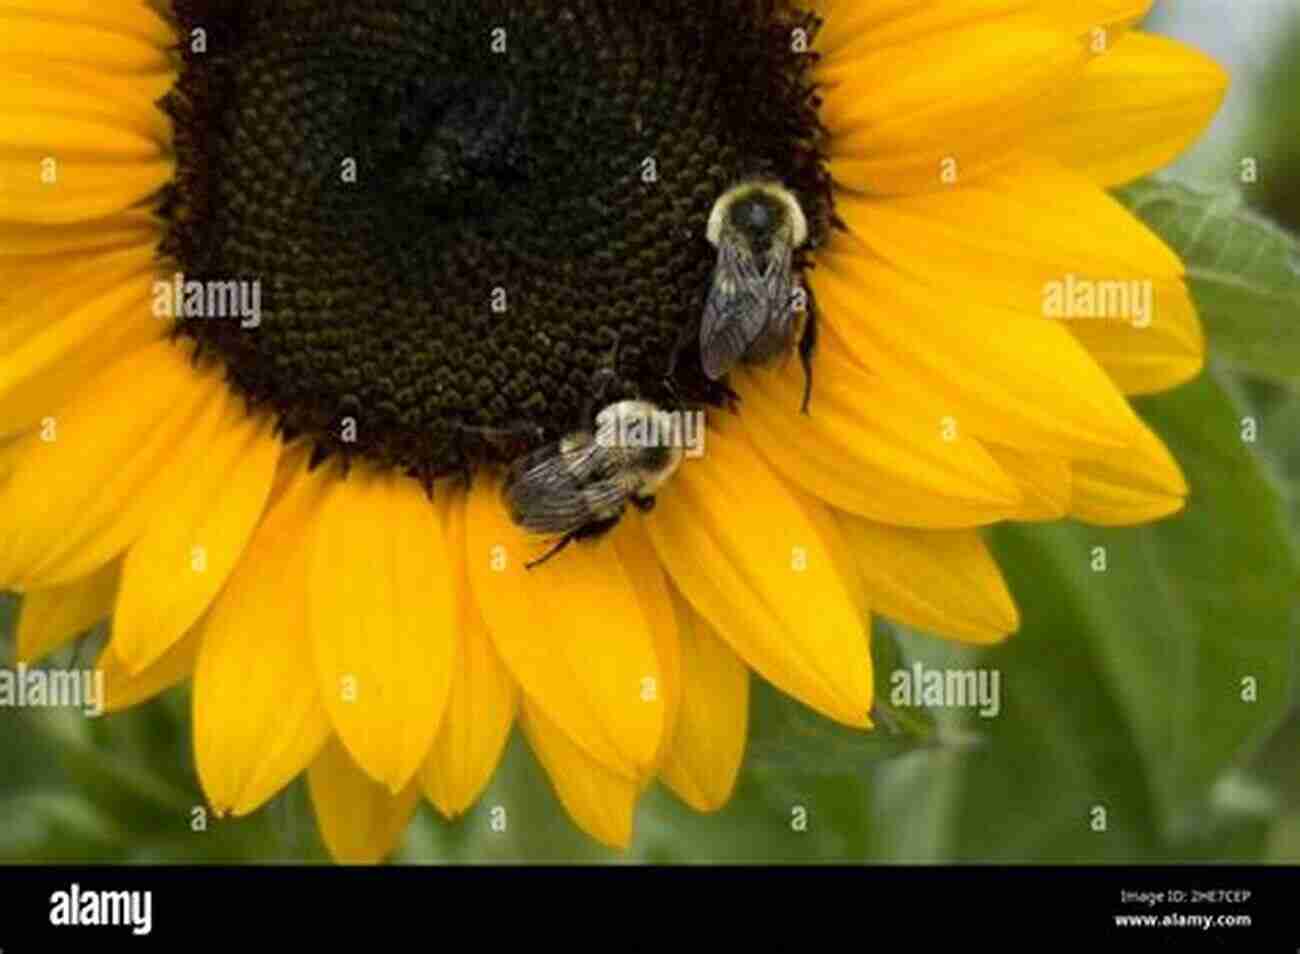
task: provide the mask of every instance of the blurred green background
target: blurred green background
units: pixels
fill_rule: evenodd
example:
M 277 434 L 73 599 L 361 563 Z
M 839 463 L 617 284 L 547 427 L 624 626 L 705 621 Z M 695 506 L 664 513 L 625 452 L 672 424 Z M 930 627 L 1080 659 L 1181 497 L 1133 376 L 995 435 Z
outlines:
M 1138 405 L 1184 466 L 1194 491 L 1190 508 L 1178 518 L 1151 527 L 1108 531 L 1074 525 L 999 529 L 992 540 L 1024 616 L 1023 630 L 1002 648 L 976 652 L 877 620 L 874 646 L 882 700 L 888 698 L 888 673 L 900 664 L 998 670 L 1003 711 L 990 720 L 963 709 L 923 713 L 903 731 L 860 735 L 837 728 L 755 681 L 748 756 L 734 800 L 718 815 L 698 816 L 657 787 L 642 802 L 633 849 L 624 857 L 605 850 L 575 830 L 517 736 L 490 790 L 466 819 L 447 825 L 423 804 L 396 861 L 906 862 L 965 861 L 1095 862 L 1201 860 L 1300 862 L 1300 700 L 1294 675 L 1300 571 L 1300 256 L 1291 240 L 1249 209 L 1300 231 L 1300 13 L 1294 0 L 1183 0 L 1158 6 L 1147 26 L 1204 48 L 1232 70 L 1236 85 L 1212 132 L 1160 182 L 1126 190 L 1121 196 L 1184 254 L 1211 338 L 1212 366 L 1195 384 Z M 301 781 L 254 817 L 190 829 L 191 810 L 202 803 L 190 754 L 188 694 L 181 689 L 127 714 L 93 721 L 69 711 L 0 709 L 0 861 L 324 861 Z M 12 666 L 16 599 L 0 597 L 0 666 Z M 50 664 L 89 664 L 105 634 L 93 633 Z M 494 804 L 508 807 L 509 831 L 493 833 L 486 814 Z M 1107 551 L 1107 572 L 1093 572 L 1092 554 L 1099 545 Z

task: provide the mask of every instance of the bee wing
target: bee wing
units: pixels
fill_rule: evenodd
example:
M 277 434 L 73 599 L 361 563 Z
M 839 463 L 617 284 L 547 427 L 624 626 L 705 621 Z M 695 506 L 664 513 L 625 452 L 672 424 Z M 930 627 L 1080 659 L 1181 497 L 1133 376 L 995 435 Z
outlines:
M 793 261 L 793 231 L 788 229 L 777 233 L 773 238 L 762 280 L 765 298 L 763 326 L 755 336 L 748 351 L 751 360 L 762 362 L 779 356 L 789 349 L 791 336 L 795 323 Z
M 510 514 L 515 523 L 531 532 L 542 534 L 564 534 L 583 527 L 601 508 L 620 505 L 626 497 L 621 486 L 606 475 L 608 465 L 598 444 L 588 443 L 565 451 L 557 443 L 541 448 L 516 461 L 510 468 L 503 491 Z
M 548 484 L 565 479 L 580 483 L 599 476 L 603 468 L 607 468 L 608 464 L 593 436 L 585 433 L 577 440 L 566 438 L 566 442 L 554 442 L 538 448 L 515 460 L 510 467 L 506 480 L 507 488 L 514 484 Z
M 708 378 L 716 380 L 728 372 L 762 331 L 767 322 L 769 290 L 764 276 L 760 271 L 746 240 L 724 228 L 719 245 L 719 254 L 700 330 L 700 345 L 702 366 Z
M 768 299 L 776 316 L 787 315 L 790 311 L 793 295 L 793 235 L 792 230 L 786 229 L 777 232 L 773 238 L 767 261 L 767 266 L 763 279 Z

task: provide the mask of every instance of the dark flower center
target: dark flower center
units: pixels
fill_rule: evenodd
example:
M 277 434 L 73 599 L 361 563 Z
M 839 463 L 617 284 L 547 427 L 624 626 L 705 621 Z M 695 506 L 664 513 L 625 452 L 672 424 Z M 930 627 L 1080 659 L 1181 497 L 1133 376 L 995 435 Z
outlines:
M 716 256 L 704 233 L 714 199 L 748 175 L 780 179 L 800 197 L 820 237 L 831 214 L 810 72 L 815 19 L 775 0 L 175 0 L 184 67 L 164 106 L 175 120 L 178 174 L 161 203 L 169 228 L 161 250 L 188 282 L 239 287 L 258 314 L 185 310 L 178 326 L 203 355 L 223 361 L 232 385 L 255 406 L 273 409 L 286 434 L 309 436 L 321 454 L 357 455 L 431 479 L 484 461 L 503 461 L 542 440 L 572 430 L 616 341 L 614 377 L 604 396 L 669 401 L 664 375 L 678 337 L 701 316 Z M 678 362 L 673 390 L 687 400 L 718 404 L 723 393 L 689 356 Z

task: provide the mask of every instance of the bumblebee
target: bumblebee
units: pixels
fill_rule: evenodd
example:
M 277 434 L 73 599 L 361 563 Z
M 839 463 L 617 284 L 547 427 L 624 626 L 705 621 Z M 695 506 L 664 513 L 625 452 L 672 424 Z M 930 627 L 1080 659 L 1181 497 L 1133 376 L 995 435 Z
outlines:
M 805 374 L 804 412 L 811 398 L 812 376 L 811 358 L 816 342 L 816 315 L 807 294 L 794 283 L 794 252 L 809 239 L 809 222 L 797 198 L 777 181 L 751 178 L 728 190 L 714 204 L 707 226 L 707 238 L 719 251 L 699 331 L 700 359 L 705 374 L 716 382 L 738 362 L 763 365 L 787 354 L 797 338 Z
M 560 538 L 546 554 L 526 565 L 530 569 L 548 560 L 566 548 L 572 541 L 598 538 L 616 527 L 629 504 L 646 513 L 654 508 L 656 492 L 675 473 L 686 453 L 683 448 L 656 438 L 674 432 L 671 414 L 651 403 L 638 400 L 625 400 L 605 406 L 595 417 L 594 428 L 575 431 L 516 460 L 508 470 L 502 489 L 503 501 L 514 524 L 532 533 Z

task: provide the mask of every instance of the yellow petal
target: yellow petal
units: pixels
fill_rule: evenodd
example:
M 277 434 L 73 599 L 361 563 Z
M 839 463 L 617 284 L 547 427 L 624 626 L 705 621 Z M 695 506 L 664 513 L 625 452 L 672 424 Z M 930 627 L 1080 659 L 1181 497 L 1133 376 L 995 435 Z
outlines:
M 1019 22 L 1055 24 L 1075 32 L 1087 32 L 1096 27 L 1120 29 L 1141 20 L 1155 0 L 945 0 L 939 4 L 931 0 L 877 0 L 868 4 L 855 0 L 803 0 L 803 5 L 817 12 L 826 22 L 817 39 L 817 48 L 830 61 L 842 50 L 861 51 L 910 42 L 925 34 L 946 31 L 976 22 Z
M 6 184 L 0 194 L 0 220 L 37 225 L 55 225 L 98 219 L 120 212 L 152 196 L 174 177 L 174 160 L 168 157 L 108 161 L 84 158 L 75 153 L 65 155 L 53 150 L 38 150 L 22 154 L 0 153 L 0 181 Z
M 658 506 L 645 522 L 660 558 L 680 591 L 742 658 L 778 687 L 832 717 L 853 725 L 866 727 L 873 694 L 865 615 L 854 589 L 853 569 L 836 558 L 837 546 L 799 500 L 741 437 L 709 431 L 704 459 L 687 461 L 658 499 Z M 816 607 L 816 626 L 809 625 L 810 607 Z
M 594 838 L 612 848 L 625 851 L 631 840 L 633 820 L 640 785 L 624 775 L 614 772 L 590 757 L 544 715 L 542 707 L 525 697 L 521 703 L 520 722 L 534 752 L 546 771 L 561 802 L 577 825 Z
M 982 20 L 1006 22 L 1032 5 L 1032 0 L 947 0 L 943 3 L 935 3 L 930 0 L 878 0 L 866 4 L 858 0 L 822 0 L 819 10 L 825 21 L 817 38 L 817 48 L 830 66 L 853 55 L 914 42 L 930 35 L 947 33 L 963 25 Z
M 303 470 L 309 466 L 315 446 L 308 439 L 300 438 L 291 442 L 283 444 L 268 500 L 268 509 L 273 508 L 287 492 L 299 482 Z M 281 433 L 281 441 L 285 439 Z
M 158 141 L 118 122 L 99 117 L 87 118 L 48 111 L 34 114 L 0 104 L 0 156 L 19 157 L 26 155 L 52 156 L 61 161 L 77 159 L 109 163 L 153 160 L 161 157 L 162 149 Z
M 195 470 L 176 495 L 157 513 L 126 554 L 114 629 L 117 651 L 127 664 L 138 669 L 150 663 L 197 621 L 226 581 L 244 551 L 266 503 L 279 454 L 279 441 L 272 435 L 273 419 L 248 417 L 243 400 L 230 397 L 224 419 L 208 441 L 203 466 Z
M 376 783 L 352 761 L 347 751 L 337 739 L 331 739 L 317 757 L 308 773 L 309 789 L 319 829 L 326 845 L 337 862 L 348 864 L 374 864 L 382 860 L 395 850 L 414 812 L 418 798 L 418 788 L 413 784 L 396 794 Z
M 884 615 L 929 632 L 981 644 L 998 642 L 1019 627 L 1018 613 L 997 566 L 976 530 L 913 530 L 874 523 L 844 514 L 839 522 L 854 554 L 874 609 Z
M 1230 79 L 1224 69 L 1205 55 L 1174 40 L 1135 32 L 1123 35 L 1108 53 L 1092 62 L 1061 111 L 1034 132 L 1027 141 L 1032 149 L 1055 157 L 1108 187 L 1135 180 L 1168 164 L 1197 139 L 1217 113 L 1226 93 Z
M 312 661 L 312 645 L 307 629 L 307 544 L 331 476 L 323 470 L 308 476 L 303 468 L 261 524 L 224 589 L 197 629 L 202 641 L 193 687 L 194 747 L 198 774 L 209 801 L 219 813 L 247 814 L 260 806 L 311 764 L 330 734 L 329 719 L 321 700 Z
M 1029 130 L 1042 125 L 1061 106 L 1066 94 L 1091 57 L 1085 42 L 1073 31 L 1033 19 L 991 16 L 943 29 L 920 32 L 909 26 L 910 16 L 894 20 L 898 41 L 881 40 L 869 30 L 824 61 L 816 75 L 825 85 L 821 118 L 830 133 L 830 172 L 838 183 L 864 193 L 893 194 L 946 189 L 972 180 L 1004 161 L 1024 140 Z M 921 12 L 922 21 L 945 14 Z
M 439 505 L 455 578 L 457 606 L 456 653 L 449 699 L 445 715 L 422 775 L 423 790 L 431 802 L 450 819 L 466 812 L 489 783 L 509 736 L 517 707 L 518 689 L 495 651 L 485 621 L 473 598 L 463 556 L 466 551 L 466 494 L 456 489 L 439 490 Z
M 131 672 L 115 653 L 111 642 L 103 651 L 96 663 L 96 668 L 105 674 L 105 709 L 109 712 L 121 711 L 141 703 L 178 684 L 190 676 L 194 669 L 201 641 L 196 631 L 178 641 L 152 665 L 137 673 Z
M 1023 521 L 1052 521 L 1064 518 L 1068 514 L 1072 495 L 1072 475 L 1069 461 L 1058 458 L 989 445 L 989 451 L 1003 469 L 1022 489 L 1022 502 L 1020 508 L 1012 515 L 1012 519 Z
M 1155 0 L 1043 0 L 1044 5 L 1052 15 L 1064 18 L 1067 23 L 1079 29 L 1089 29 L 1093 27 L 1102 27 L 1121 30 L 1134 25 L 1143 19 L 1154 6 Z
M 1071 515 L 1084 522 L 1107 526 L 1126 526 L 1150 522 L 1176 513 L 1184 507 L 1188 486 L 1177 462 L 1159 438 L 1145 426 L 1141 438 L 1135 447 L 1126 452 L 1110 454 L 1101 459 L 1074 463 Z
M 788 488 L 803 512 L 817 532 L 819 538 L 826 547 L 831 560 L 841 571 L 841 577 L 854 607 L 866 630 L 869 634 L 871 605 L 869 596 L 858 574 L 852 572 L 857 560 L 835 517 L 835 510 L 814 498 L 793 488 Z
M 307 614 L 323 700 L 343 745 L 361 767 L 395 794 L 407 786 L 428 755 L 449 699 L 457 617 L 453 565 L 435 509 L 415 480 L 358 467 L 345 479 L 336 480 L 320 514 L 309 564 Z
M 1188 290 L 1181 281 L 1176 285 L 1153 282 L 1153 307 L 1149 321 L 1145 318 L 1132 321 L 1075 321 L 1069 323 L 1070 331 L 1127 395 L 1146 395 L 1170 389 L 1194 379 L 1205 366 L 1206 341 Z
M 19 345 L 8 348 L 0 360 L 0 435 L 15 435 L 37 427 L 43 419 L 56 414 L 86 382 L 101 373 L 104 368 L 157 342 L 168 332 L 168 324 L 151 316 L 144 283 L 136 278 L 102 294 L 87 297 L 83 303 L 49 321 L 42 330 Z
M 749 671 L 731 649 L 710 630 L 708 624 L 683 603 L 680 608 L 683 682 L 682 707 L 671 746 L 660 774 L 666 784 L 696 811 L 715 811 L 730 799 L 743 757 L 748 723 Z
M 1069 330 L 1127 393 L 1147 393 L 1180 384 L 1200 371 L 1205 344 L 1178 257 L 1153 233 L 1089 179 L 1049 159 L 1022 156 L 1011 165 L 964 188 L 945 193 L 878 199 L 843 195 L 836 208 L 856 238 L 874 254 L 916 280 L 939 290 L 961 288 L 963 298 L 1035 318 L 1055 320 Z M 850 253 L 853 243 L 839 243 Z
M 46 29 L 52 33 L 65 28 L 70 24 L 92 25 L 114 34 L 143 40 L 159 50 L 167 50 L 176 43 L 176 33 L 149 0 L 115 0 L 107 4 L 99 0 L 5 0 L 2 17 L 18 14 L 56 22 L 52 25 L 47 23 Z
M 218 369 L 197 370 L 177 345 L 164 340 L 116 363 L 79 391 L 73 401 L 51 416 L 49 423 L 4 450 L 14 462 L 14 472 L 0 494 L 0 529 L 7 544 L 0 553 L 0 581 L 21 587 L 57 585 L 90 573 L 122 552 L 169 502 L 185 475 L 201 465 L 208 438 L 218 424 L 226 386 Z
M 840 246 L 821 255 L 810 278 L 827 323 L 859 363 L 950 424 L 959 434 L 965 432 L 1008 446 L 1064 457 L 1094 456 L 1109 448 L 1123 447 L 1135 439 L 1140 424 L 1126 400 L 1085 349 L 1058 324 L 987 307 L 930 287 L 873 258 L 850 236 L 842 236 Z
M 612 770 L 635 780 L 651 775 L 664 736 L 665 702 L 662 692 L 646 693 L 644 687 L 664 685 L 656 644 L 639 585 L 609 537 L 575 544 L 543 565 L 528 571 L 523 564 L 543 551 L 548 542 L 529 536 L 511 523 L 501 500 L 498 481 L 479 478 L 470 494 L 467 512 L 467 559 L 471 584 L 500 656 L 525 693 L 586 753 Z
M 660 695 L 664 702 L 664 718 L 660 749 L 654 764 L 660 764 L 672 740 L 680 707 L 682 687 L 682 652 L 678 637 L 679 616 L 667 576 L 644 527 L 642 514 L 634 512 L 628 514 L 610 536 L 621 561 L 636 584 L 634 588 L 651 631 L 659 668 L 659 684 L 646 682 L 642 686 L 642 697 Z
M 144 76 L 121 76 L 77 64 L 28 61 L 4 64 L 5 83 L 0 88 L 0 113 L 15 117 L 7 132 L 24 136 L 36 148 L 48 154 L 60 152 L 39 122 L 31 121 L 43 116 L 62 116 L 104 122 L 142 137 L 159 147 L 171 143 L 171 125 L 157 103 L 168 91 L 176 78 L 168 72 Z
M 93 3 L 71 4 L 61 0 L 52 0 L 55 10 L 43 1 L 39 4 L 27 0 L 23 3 L 9 2 L 0 11 L 0 62 L 32 60 L 83 65 L 114 73 L 166 73 L 171 66 L 166 46 L 174 42 L 156 14 L 148 10 L 146 4 L 99 4 L 98 10 L 92 10 Z
M 35 227 L 30 225 L 0 222 L 0 275 L 9 274 L 4 271 L 15 257 L 50 256 L 70 252 L 98 252 L 133 247 L 154 247 L 161 236 L 161 223 L 150 209 L 134 209 L 117 213 L 101 219 L 70 224 Z M 18 266 L 23 273 L 31 266 L 26 261 Z M 5 292 L 0 292 L 0 303 L 4 300 Z
M 857 366 L 828 337 L 817 354 L 813 395 L 808 416 L 799 413 L 804 385 L 800 362 L 788 361 L 783 368 L 761 368 L 732 375 L 732 384 L 742 399 L 741 420 L 758 450 L 785 476 L 805 490 L 839 508 L 884 521 L 917 526 L 973 526 L 995 522 L 1014 513 L 1021 499 L 1017 488 L 977 439 L 946 433 L 941 418 L 917 408 L 880 379 Z
M 39 353 L 48 349 L 49 326 L 72 325 L 88 301 L 128 291 L 140 297 L 148 292 L 155 267 L 153 250 L 148 244 L 139 243 L 129 248 L 91 255 L 73 254 L 39 256 L 6 263 L 7 273 L 11 279 L 0 293 L 0 346 L 3 350 L 7 383 L 15 377 L 13 369 L 23 363 L 20 359 L 27 352 Z
M 121 570 L 121 563 L 115 560 L 86 577 L 58 587 L 31 590 L 23 595 L 16 637 L 18 662 L 34 663 L 108 617 L 112 612 Z

